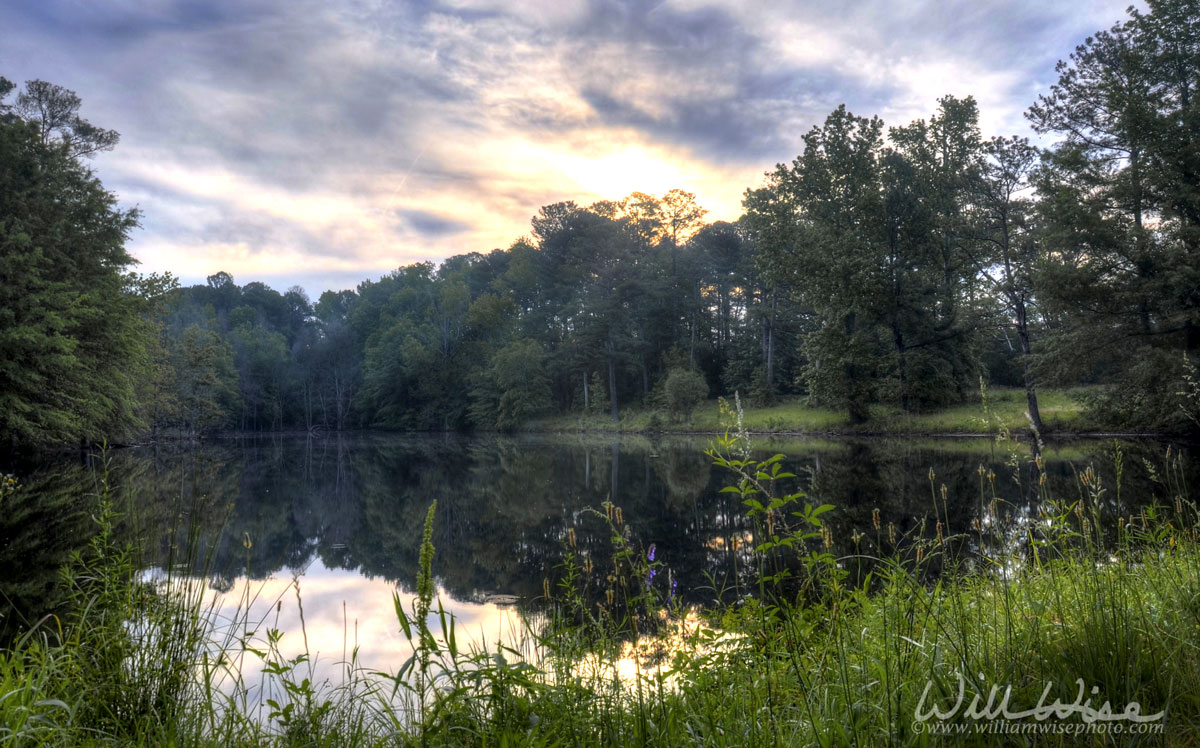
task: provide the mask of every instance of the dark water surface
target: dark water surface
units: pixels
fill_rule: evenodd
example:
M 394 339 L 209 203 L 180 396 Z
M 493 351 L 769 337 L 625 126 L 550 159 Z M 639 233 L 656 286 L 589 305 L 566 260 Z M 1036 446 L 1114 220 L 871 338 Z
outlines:
M 733 480 L 704 454 L 709 437 L 616 438 L 570 435 L 502 437 L 367 435 L 227 439 L 191 447 L 123 449 L 110 453 L 110 479 L 126 536 L 144 540 L 147 567 L 160 569 L 177 559 L 191 528 L 212 596 L 226 608 L 242 605 L 281 630 L 297 626 L 301 599 L 310 647 L 336 659 L 356 642 L 372 667 L 389 668 L 402 654 L 390 593 L 414 590 L 423 519 L 430 502 L 437 499 L 434 570 L 445 602 L 462 625 L 493 637 L 513 620 L 495 595 L 516 596 L 519 606 L 537 607 L 546 580 L 560 575 L 568 528 L 574 528 L 581 553 L 600 559 L 612 548 L 600 508 L 608 497 L 620 507 L 636 548 L 655 550 L 682 602 L 707 604 L 747 583 L 751 525 L 737 496 L 719 491 Z M 798 475 L 788 488 L 805 490 L 814 504 L 828 503 L 836 554 L 872 554 L 885 544 L 889 522 L 900 537 L 933 534 L 935 521 L 945 520 L 947 534 L 962 533 L 988 512 L 993 486 L 1006 516 L 1038 516 L 1037 474 L 1027 447 L 1012 453 L 987 439 L 834 441 L 760 438 L 753 442 L 756 457 L 785 452 L 785 467 Z M 58 609 L 54 591 L 58 568 L 90 535 L 100 460 L 73 457 L 11 467 L 25 487 L 0 514 L 0 627 L 10 633 Z M 1069 502 L 1082 496 L 1078 473 L 1092 465 L 1104 487 L 1098 506 L 1106 524 L 1194 483 L 1199 468 L 1193 451 L 1161 442 L 1090 440 L 1048 445 L 1043 454 L 1049 492 Z M 883 530 L 872 527 L 877 508 Z M 1169 445 L 1176 467 L 1166 465 Z

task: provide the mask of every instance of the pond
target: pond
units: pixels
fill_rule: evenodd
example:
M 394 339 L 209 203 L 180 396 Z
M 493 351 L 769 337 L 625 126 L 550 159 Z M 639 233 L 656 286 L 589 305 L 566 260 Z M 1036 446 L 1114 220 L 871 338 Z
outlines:
M 201 574 L 218 615 L 250 627 L 280 629 L 287 652 L 311 651 L 329 675 L 357 649 L 357 661 L 366 668 L 394 672 L 411 652 L 396 622 L 391 595 L 409 600 L 416 583 L 423 518 L 436 499 L 433 570 L 443 602 L 460 632 L 478 642 L 519 635 L 521 616 L 541 610 L 546 586 L 559 583 L 571 529 L 581 556 L 602 562 L 612 552 L 612 532 L 601 506 L 608 499 L 621 509 L 622 528 L 639 554 L 654 548 L 662 594 L 685 606 L 728 602 L 753 589 L 752 525 L 738 496 L 720 491 L 734 479 L 703 453 L 712 437 L 671 437 L 556 435 L 493 436 L 336 434 L 319 438 L 288 436 L 224 439 L 187 447 L 118 449 L 108 454 L 110 480 L 126 537 L 141 538 L 148 575 L 179 567 L 189 545 L 188 573 Z M 1192 485 L 1199 465 L 1189 448 L 1152 441 L 1077 440 L 1045 446 L 1043 487 L 1027 447 L 998 445 L 989 439 L 822 440 L 763 438 L 753 439 L 755 457 L 784 453 L 789 490 L 804 490 L 812 504 L 830 504 L 831 549 L 851 567 L 892 541 L 933 536 L 937 521 L 963 539 L 960 549 L 967 557 L 1005 539 L 967 531 L 996 510 L 1010 519 L 1037 518 L 1045 491 L 1068 502 L 1090 495 L 1106 527 L 1168 493 L 1167 484 Z M 58 609 L 53 592 L 58 570 L 93 530 L 91 496 L 98 490 L 100 459 L 77 456 L 13 466 L 25 489 L 0 515 L 0 623 L 6 637 Z M 1084 490 L 1078 474 L 1091 466 L 1100 480 L 1101 493 Z

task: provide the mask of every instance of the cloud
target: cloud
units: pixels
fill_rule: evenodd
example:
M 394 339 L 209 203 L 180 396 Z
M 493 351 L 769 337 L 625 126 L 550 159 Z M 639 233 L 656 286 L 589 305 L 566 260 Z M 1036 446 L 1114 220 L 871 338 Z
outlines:
M 680 187 L 695 192 L 713 220 L 736 218 L 743 189 L 758 185 L 763 171 L 799 152 L 803 134 L 843 101 L 858 115 L 880 114 L 890 126 L 930 114 L 942 94 L 976 95 L 987 134 L 1027 131 L 1021 113 L 1053 79 L 1053 65 L 1087 34 L 1123 18 L 1125 0 L 1056 5 L 1030 0 L 867 0 L 848 7 L 833 0 L 766 0 L 749 11 L 739 0 L 566 0 L 514 3 L 486 0 L 327 3 L 316 0 L 160 0 L 92 5 L 50 0 L 18 0 L 0 7 L 0 73 L 15 80 L 41 77 L 77 91 L 84 100 L 84 117 L 122 132 L 122 145 L 94 162 L 107 187 L 143 209 L 143 227 L 130 244 L 146 270 L 172 270 L 192 283 L 221 268 L 243 281 L 259 278 L 283 288 L 301 281 L 314 298 L 329 284 L 376 276 L 402 264 L 506 246 L 522 234 L 539 206 L 568 198 L 582 203 Z
M 422 235 L 430 237 L 438 237 L 456 234 L 469 230 L 470 226 L 469 222 L 450 219 L 425 211 L 409 209 L 397 211 L 399 215 L 411 229 Z

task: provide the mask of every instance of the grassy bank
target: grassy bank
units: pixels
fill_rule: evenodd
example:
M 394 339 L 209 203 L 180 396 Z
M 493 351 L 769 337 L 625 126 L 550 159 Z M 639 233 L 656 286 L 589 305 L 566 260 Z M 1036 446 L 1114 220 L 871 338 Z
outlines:
M 863 424 L 851 424 L 844 412 L 810 406 L 802 399 L 786 399 L 770 405 L 745 404 L 745 426 L 753 433 L 844 434 L 970 434 L 991 433 L 1000 425 L 1014 432 L 1028 430 L 1027 407 L 1024 391 L 1019 389 L 991 389 L 987 395 L 993 418 L 986 417 L 979 401 L 925 413 L 906 413 L 894 406 L 873 405 L 870 420 Z M 692 432 L 717 433 L 722 429 L 718 401 L 708 401 L 698 406 L 690 421 L 683 418 L 673 419 L 660 411 L 632 406 L 622 409 L 620 422 L 614 423 L 607 414 L 565 415 L 544 419 L 531 425 L 531 430 L 557 432 L 591 431 L 608 432 Z M 1082 390 L 1047 389 L 1039 393 L 1039 407 L 1046 430 L 1063 433 L 1085 433 L 1096 428 L 1084 418 L 1084 406 L 1081 400 Z
M 437 555 L 430 541 L 434 509 L 427 516 L 416 600 L 379 600 L 395 608 L 398 632 L 412 644 L 414 657 L 396 673 L 373 673 L 350 657 L 340 683 L 312 683 L 306 655 L 286 659 L 278 651 L 280 633 L 254 621 L 215 631 L 199 594 L 205 583 L 182 578 L 151 585 L 141 577 L 131 551 L 118 547 L 108 529 L 116 519 L 102 486 L 97 502 L 100 533 L 62 579 L 76 603 L 69 617 L 48 621 L 0 653 L 0 745 L 608 745 L 813 746 L 936 745 L 1194 745 L 1200 739 L 1200 518 L 1172 455 L 1154 468 L 1160 490 L 1153 508 L 1126 515 L 1120 485 L 1101 485 L 1095 472 L 1081 465 L 1076 495 L 1051 497 L 1039 480 L 1022 486 L 980 471 L 979 518 L 968 527 L 951 526 L 932 471 L 927 513 L 937 518 L 904 537 L 877 519 L 854 532 L 851 554 L 822 520 L 834 507 L 811 506 L 774 462 L 748 459 L 743 434 L 717 442 L 712 458 L 725 467 L 757 530 L 733 551 L 747 570 L 735 585 L 712 591 L 721 602 L 705 611 L 678 607 L 669 571 L 649 548 L 633 547 L 625 530 L 631 519 L 610 503 L 595 509 L 609 528 L 605 553 L 585 554 L 571 527 L 564 534 L 562 558 L 518 643 L 478 650 L 464 640 L 433 594 Z M 246 661 L 262 664 L 271 700 L 260 708 L 237 666 Z M 1014 738 L 994 725 L 1039 728 Z M 0 501 L 20 500 L 7 483 Z

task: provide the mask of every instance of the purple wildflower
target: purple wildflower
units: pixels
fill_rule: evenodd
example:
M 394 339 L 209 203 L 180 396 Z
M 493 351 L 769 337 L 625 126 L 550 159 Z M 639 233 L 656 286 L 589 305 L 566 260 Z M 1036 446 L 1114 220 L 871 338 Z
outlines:
M 655 559 L 656 548 L 656 544 L 652 543 L 648 550 L 647 555 L 648 561 L 653 562 Z

